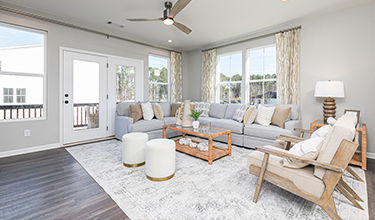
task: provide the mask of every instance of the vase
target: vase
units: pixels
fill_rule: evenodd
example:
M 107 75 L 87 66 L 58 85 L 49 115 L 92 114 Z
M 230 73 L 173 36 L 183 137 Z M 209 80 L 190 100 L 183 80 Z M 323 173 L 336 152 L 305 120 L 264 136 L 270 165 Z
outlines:
M 192 125 L 194 129 L 198 129 L 200 124 L 199 121 L 194 121 L 193 120 Z
M 182 122 L 182 126 L 185 127 L 192 127 L 192 119 L 189 115 L 191 114 L 191 111 L 190 100 L 185 100 L 184 103 L 183 115 Z

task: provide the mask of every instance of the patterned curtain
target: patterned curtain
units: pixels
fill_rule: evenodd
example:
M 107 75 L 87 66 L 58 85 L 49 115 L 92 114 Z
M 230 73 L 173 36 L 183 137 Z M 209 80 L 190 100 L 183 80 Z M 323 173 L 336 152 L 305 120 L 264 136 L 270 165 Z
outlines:
M 182 81 L 182 54 L 180 53 L 175 52 L 171 52 L 170 59 L 171 73 L 170 77 L 171 81 L 171 86 L 170 90 L 171 98 L 171 102 L 181 102 L 182 100 L 182 86 L 183 88 Z
M 300 51 L 300 29 L 297 29 L 286 32 L 275 34 L 276 40 L 277 80 L 277 95 L 278 103 L 285 104 L 299 104 L 299 95 L 300 91 L 299 86 L 300 85 L 299 80 Z
M 216 57 L 217 59 L 216 49 L 213 49 L 208 51 L 204 51 L 202 54 L 202 78 L 201 93 L 201 97 L 203 102 L 214 102 L 215 100 L 215 94 L 216 72 Z

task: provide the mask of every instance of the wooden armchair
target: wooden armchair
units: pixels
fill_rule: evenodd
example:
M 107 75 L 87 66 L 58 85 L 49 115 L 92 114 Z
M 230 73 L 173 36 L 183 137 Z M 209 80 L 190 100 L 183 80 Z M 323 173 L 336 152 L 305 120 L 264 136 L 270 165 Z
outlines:
M 249 156 L 248 164 L 249 164 L 250 173 L 259 177 L 253 201 L 257 202 L 262 186 L 264 180 L 269 182 L 318 205 L 333 219 L 341 219 L 337 213 L 332 193 L 340 181 L 343 173 L 358 146 L 357 144 L 343 139 L 330 163 L 321 162 L 294 155 L 285 150 L 270 146 L 257 147 L 257 151 L 252 152 Z M 323 168 L 325 172 L 322 179 L 315 177 L 312 169 L 315 169 L 312 166 L 299 169 L 288 168 L 281 165 L 282 158 L 288 158 L 292 160 L 299 161 L 317 167 Z
M 356 207 L 363 210 L 362 206 L 356 201 L 364 202 L 363 201 L 357 193 L 341 178 L 337 186 L 337 190 L 341 193 Z M 281 135 L 276 138 L 276 140 L 280 142 L 284 142 L 284 148 L 285 150 L 289 150 L 293 145 L 305 140 L 303 135 L 301 134 L 308 133 L 311 135 L 312 131 L 303 129 L 295 129 L 296 131 L 300 131 L 301 133 L 300 137 Z M 345 170 L 352 175 L 355 179 L 359 181 L 364 182 L 364 180 L 348 166 L 347 166 Z M 359 135 L 357 131 L 354 140 L 355 143 L 358 144 L 358 139 Z

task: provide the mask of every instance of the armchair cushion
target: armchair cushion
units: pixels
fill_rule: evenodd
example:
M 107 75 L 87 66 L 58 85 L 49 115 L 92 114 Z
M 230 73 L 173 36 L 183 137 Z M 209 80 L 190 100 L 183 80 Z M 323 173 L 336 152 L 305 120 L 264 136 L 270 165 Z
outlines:
M 304 168 L 299 169 L 287 168 L 282 165 L 283 158 L 274 155 L 270 155 L 269 158 L 267 167 L 266 171 L 267 171 L 287 179 L 291 181 L 297 188 L 304 192 L 312 195 L 318 198 L 320 198 L 323 193 L 325 189 L 325 186 L 322 180 L 318 178 L 313 175 L 314 170 L 313 166 L 309 166 Z M 249 154 L 247 164 L 249 168 L 251 164 L 258 167 L 262 167 L 262 163 L 264 155 L 264 153 L 259 151 L 254 151 Z
M 314 137 L 316 138 L 311 138 L 304 141 L 302 141 L 294 145 L 289 151 L 289 153 L 299 156 L 305 157 L 314 160 L 316 159 L 319 153 L 319 149 L 320 149 L 323 139 L 324 138 L 318 137 Z M 293 168 L 301 168 L 309 165 L 307 164 L 299 161 L 295 161 L 290 159 L 284 158 L 283 161 L 283 166 Z

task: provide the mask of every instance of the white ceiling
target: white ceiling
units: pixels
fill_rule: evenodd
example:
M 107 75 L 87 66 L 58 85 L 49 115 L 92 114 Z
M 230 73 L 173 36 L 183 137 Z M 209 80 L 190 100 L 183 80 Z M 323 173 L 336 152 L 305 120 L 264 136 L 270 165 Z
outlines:
M 204 47 L 211 44 L 231 39 L 269 27 L 303 17 L 363 4 L 373 0 L 289 0 L 285 3 L 278 0 L 192 0 L 190 4 L 176 16 L 175 20 L 184 24 L 193 30 L 191 34 L 187 35 L 172 26 L 167 26 L 160 22 L 128 22 L 125 18 L 160 18 L 164 9 L 164 0 L 47 0 L 2 0 L 3 2 L 40 12 L 40 14 L 64 21 L 80 25 L 129 38 L 172 48 L 188 51 Z M 108 20 L 125 25 L 123 29 L 105 24 Z M 173 43 L 167 43 L 170 38 Z M 170 0 L 174 3 L 178 0 Z

